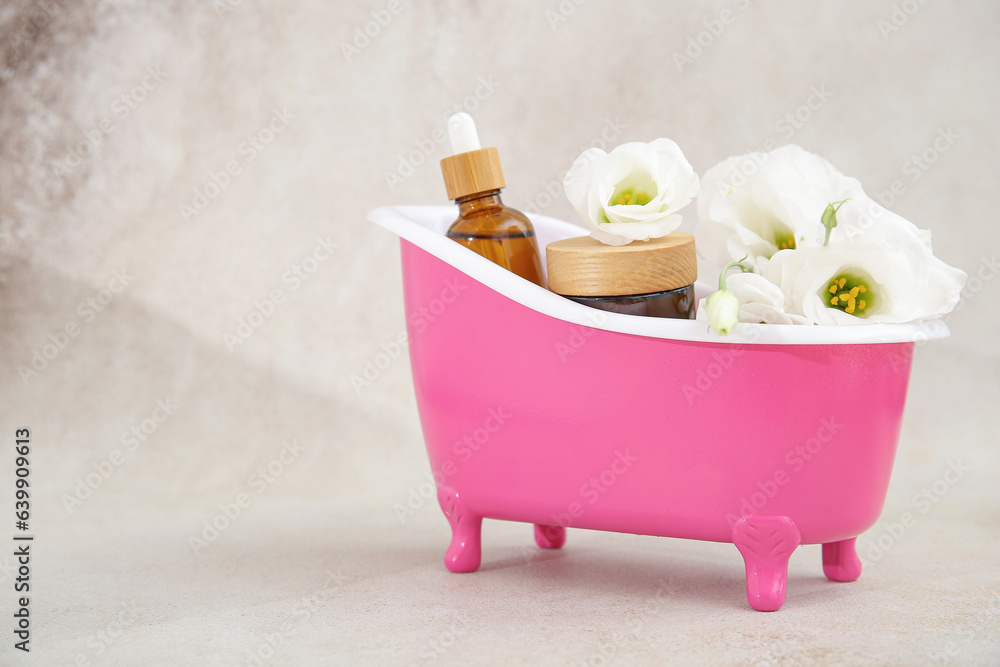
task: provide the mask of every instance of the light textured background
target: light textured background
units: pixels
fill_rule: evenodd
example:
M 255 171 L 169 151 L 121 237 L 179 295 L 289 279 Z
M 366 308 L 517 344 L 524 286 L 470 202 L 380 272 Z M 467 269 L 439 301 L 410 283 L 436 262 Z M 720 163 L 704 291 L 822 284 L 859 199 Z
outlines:
M 174 2 L 15 0 L 0 7 L 0 432 L 9 444 L 18 425 L 33 429 L 33 655 L 12 650 L 12 556 L 0 556 L 2 664 L 664 664 L 996 664 L 1000 661 L 998 407 L 997 215 L 1000 6 L 993 2 L 580 2 L 407 2 L 355 53 L 344 49 L 387 5 L 383 2 Z M 561 171 L 590 142 L 674 138 L 700 173 L 729 155 L 791 140 L 824 156 L 877 196 L 899 181 L 891 208 L 933 232 L 936 254 L 973 275 L 960 311 L 948 319 L 954 336 L 918 350 L 895 472 L 881 522 L 858 541 L 868 569 L 856 584 L 835 585 L 822 579 L 818 547 L 803 547 L 791 560 L 788 603 L 777 615 L 750 612 L 743 597 L 743 564 L 733 546 L 576 531 L 561 554 L 535 552 L 529 526 L 486 522 L 482 572 L 451 576 L 440 563 L 449 532 L 433 498 L 402 523 L 392 507 L 425 490 L 427 470 L 404 349 L 371 384 L 356 390 L 351 380 L 404 330 L 397 239 L 363 221 L 368 209 L 390 203 L 443 203 L 438 135 L 447 114 L 462 107 L 475 115 L 485 145 L 498 145 L 508 179 L 507 203 L 572 220 L 558 187 Z M 189 541 L 242 492 L 253 500 L 232 524 L 196 554 Z M 153 415 L 157 399 L 177 404 L 172 414 L 131 451 L 121 435 Z M 225 340 L 276 289 L 284 296 L 247 340 L 233 347 Z M 327 238 L 338 246 L 299 286 L 286 274 Z M 9 530 L 13 449 L 5 443 L 0 461 L 2 534 Z M 80 327 L 37 375 L 20 376 L 56 332 Z M 99 313 L 87 306 L 118 270 L 131 279 Z M 240 170 L 220 189 L 208 185 L 232 160 Z M 942 481 L 951 461 L 970 468 L 954 485 Z M 265 132 L 276 110 L 292 115 L 278 133 Z M 197 193 L 212 195 L 202 212 L 185 216 Z M 892 532 L 904 511 L 917 515 L 916 526 Z M 291 440 L 303 451 L 273 464 Z M 103 468 L 110 476 L 87 489 L 87 476 Z M 263 483 L 255 471 L 269 465 L 280 474 Z M 933 505 L 914 499 L 937 482 Z M 911 159 L 927 151 L 933 162 L 923 171 Z M 841 410 L 865 411 L 843 395 Z M 697 56 L 678 67 L 675 53 Z

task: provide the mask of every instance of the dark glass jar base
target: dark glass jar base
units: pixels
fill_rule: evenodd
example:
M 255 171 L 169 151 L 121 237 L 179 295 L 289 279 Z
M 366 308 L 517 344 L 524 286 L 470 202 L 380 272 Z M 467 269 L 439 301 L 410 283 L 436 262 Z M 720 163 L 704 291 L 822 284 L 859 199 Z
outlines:
M 634 315 L 668 318 L 687 319 L 695 319 L 695 309 L 694 286 L 690 285 L 677 289 L 654 293 L 635 295 L 595 297 L 565 296 L 574 301 L 595 308 L 611 312 Z

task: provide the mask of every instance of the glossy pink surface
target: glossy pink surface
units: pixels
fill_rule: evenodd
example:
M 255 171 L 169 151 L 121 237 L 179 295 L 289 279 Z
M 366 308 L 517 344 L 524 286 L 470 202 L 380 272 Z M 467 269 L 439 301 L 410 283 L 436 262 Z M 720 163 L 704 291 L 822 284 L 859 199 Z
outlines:
M 837 345 L 764 345 L 677 341 L 625 334 L 571 324 L 520 305 L 408 242 L 402 241 L 403 275 L 412 370 L 424 437 L 442 503 L 455 535 L 446 560 L 453 571 L 472 571 L 479 566 L 479 527 L 483 517 L 539 524 L 738 543 L 750 570 L 775 571 L 771 582 L 754 581 L 758 609 L 777 609 L 784 599 L 785 546 L 824 542 L 824 565 L 832 579 L 849 580 L 860 574 L 852 540 L 875 523 L 883 506 L 898 439 L 910 369 L 912 343 Z M 566 535 L 549 529 L 535 529 L 539 546 L 558 547 Z M 780 533 L 782 548 L 755 550 L 754 540 L 763 534 Z

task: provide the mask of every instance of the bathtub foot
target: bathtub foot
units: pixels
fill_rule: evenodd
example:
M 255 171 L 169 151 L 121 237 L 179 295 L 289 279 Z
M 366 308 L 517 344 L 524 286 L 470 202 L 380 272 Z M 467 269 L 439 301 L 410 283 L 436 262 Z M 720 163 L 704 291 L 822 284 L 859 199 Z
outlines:
M 841 582 L 849 582 L 854 581 L 860 577 L 862 570 L 862 565 L 855 548 L 856 537 L 845 540 L 822 544 L 822 556 L 824 573 L 831 580 Z
M 566 530 L 563 526 L 558 526 L 535 524 L 534 529 L 535 540 L 538 547 L 544 549 L 556 549 L 560 548 L 565 544 L 566 538 Z
M 452 539 L 444 559 L 446 567 L 452 572 L 474 572 L 479 568 L 481 561 L 481 535 L 482 517 L 472 514 L 461 500 L 457 491 L 449 487 L 441 486 L 437 489 L 439 503 L 450 524 L 452 531 Z
M 790 556 L 801 540 L 800 532 L 791 520 L 784 516 L 745 516 L 733 526 L 732 539 L 745 560 L 747 598 L 751 607 L 759 611 L 776 611 L 783 605 L 786 595 L 787 564 Z

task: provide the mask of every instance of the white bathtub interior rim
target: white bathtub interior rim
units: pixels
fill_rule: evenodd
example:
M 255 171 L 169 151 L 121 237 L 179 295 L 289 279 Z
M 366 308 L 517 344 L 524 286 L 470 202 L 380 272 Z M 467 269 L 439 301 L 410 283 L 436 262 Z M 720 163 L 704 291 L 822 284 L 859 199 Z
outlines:
M 947 326 L 941 319 L 906 324 L 866 324 L 850 326 L 750 324 L 741 323 L 727 336 L 714 334 L 703 321 L 647 317 L 601 311 L 572 301 L 521 278 L 446 237 L 447 229 L 457 216 L 456 206 L 410 206 L 381 206 L 369 212 L 368 220 L 392 232 L 490 288 L 532 310 L 574 324 L 615 332 L 665 339 L 723 344 L 794 345 L 859 344 L 915 342 L 943 338 L 951 334 Z M 545 246 L 553 241 L 586 234 L 586 229 L 551 217 L 536 214 L 528 216 L 535 228 L 545 270 Z M 714 285 L 699 280 L 695 287 L 698 300 L 714 291 Z

